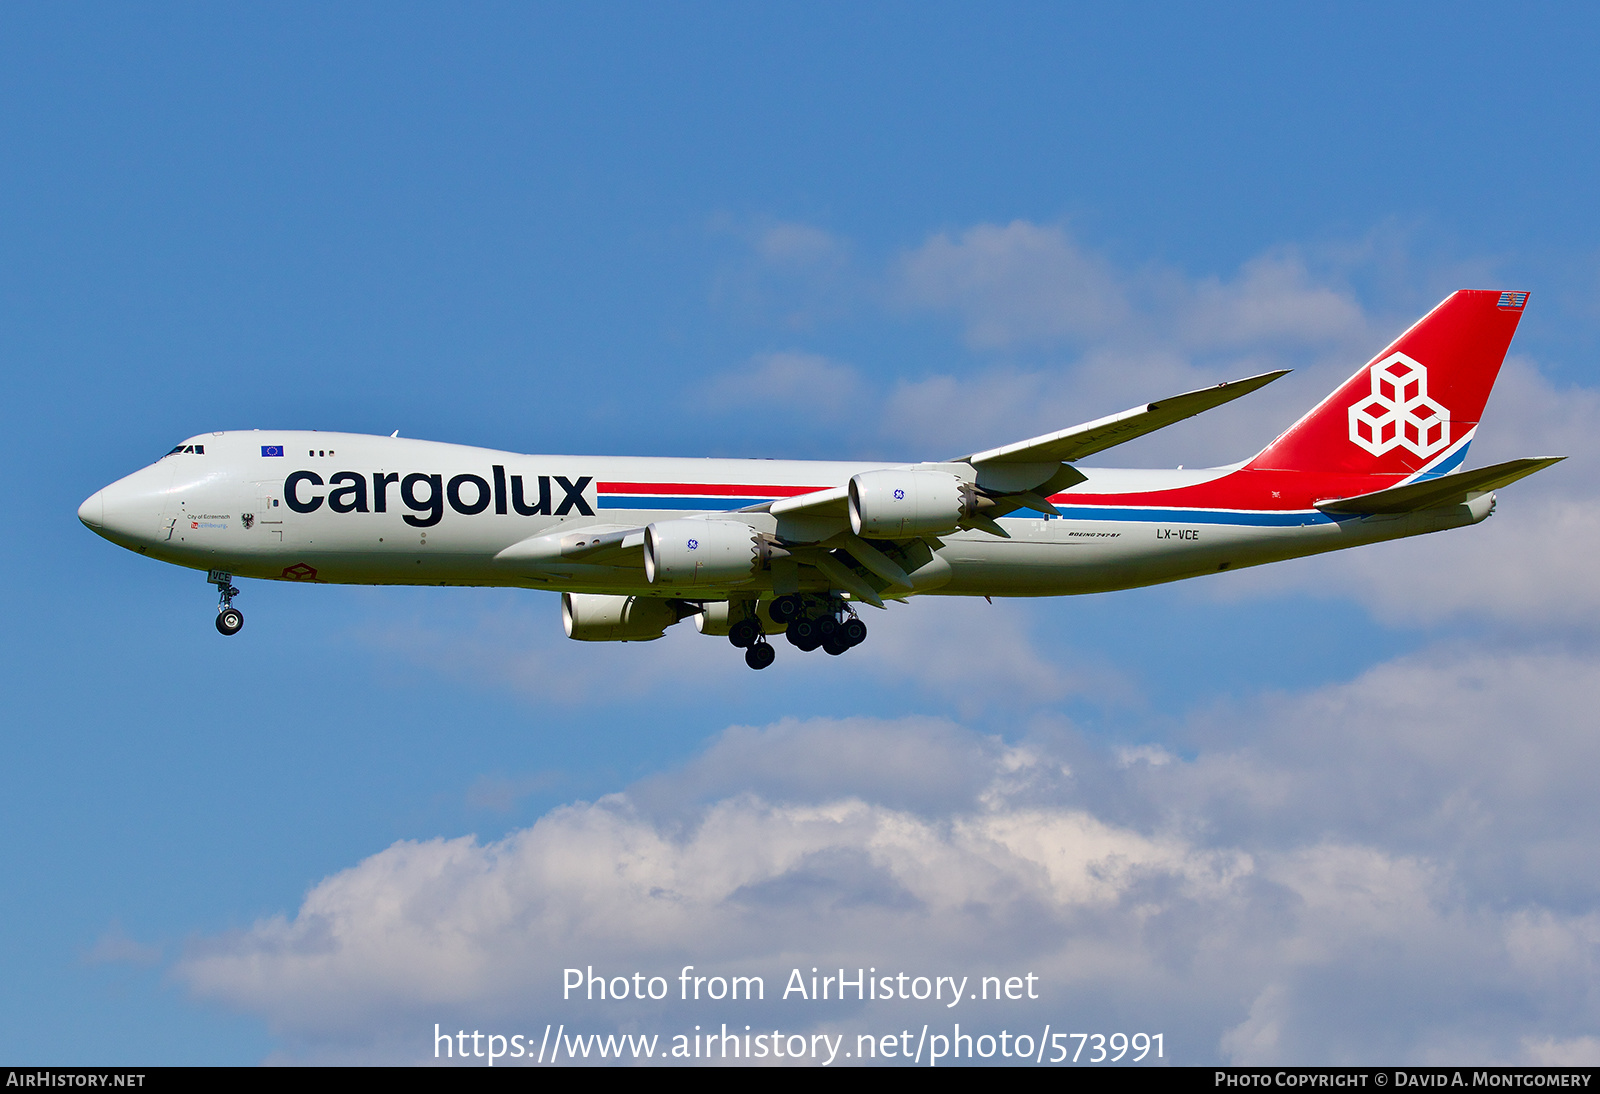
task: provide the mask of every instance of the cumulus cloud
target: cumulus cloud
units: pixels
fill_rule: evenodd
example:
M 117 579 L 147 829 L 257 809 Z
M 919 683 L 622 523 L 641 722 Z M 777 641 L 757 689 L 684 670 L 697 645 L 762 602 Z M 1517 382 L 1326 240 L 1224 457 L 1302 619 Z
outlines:
M 711 293 L 711 304 L 761 322 L 774 323 L 787 330 L 812 330 L 821 322 L 850 313 L 864 292 L 850 241 L 814 225 L 765 219 L 746 221 L 724 216 L 713 219 L 712 231 L 737 238 L 741 245 L 739 254 L 726 262 L 715 278 Z
M 159 946 L 139 942 L 127 934 L 120 921 L 113 921 L 92 946 L 82 954 L 82 962 L 86 965 L 112 965 L 153 966 L 161 961 L 163 954 Z
M 1197 714 L 1188 726 L 1189 759 L 1152 746 L 1104 747 L 1058 725 L 1007 740 L 940 719 L 823 719 L 728 729 L 687 765 L 591 803 L 573 803 L 504 838 L 403 841 L 317 884 L 295 912 L 191 943 L 174 972 L 197 996 L 264 1017 L 301 1054 L 423 1058 L 429 1040 L 383 1041 L 395 1028 L 541 1029 L 544 1021 L 670 1033 L 723 1020 L 840 1031 L 954 1020 L 927 1003 L 802 1005 L 777 998 L 792 968 L 872 967 L 923 974 L 1037 974 L 1041 1001 L 960 1005 L 963 1023 L 1159 1024 L 1178 1062 L 1533 1062 L 1582 1059 L 1592 1051 L 1600 1010 L 1594 974 L 1600 951 L 1600 883 L 1591 854 L 1600 820 L 1586 777 L 1600 758 L 1586 713 L 1600 700 L 1600 657 L 1529 649 L 1510 657 L 1464 648 L 1435 650 L 1308 693 L 1262 697 Z M 561 1002 L 562 969 L 595 964 L 608 973 L 763 975 L 768 1001 L 730 1006 L 668 1000 L 654 1004 Z
M 1197 278 L 1160 265 L 1122 271 L 1078 242 L 1061 226 L 1015 221 L 1008 225 L 978 225 L 955 235 L 941 232 L 901 255 L 890 271 L 891 298 L 913 311 L 959 317 L 969 346 L 989 356 L 1028 355 L 1037 363 L 991 360 L 961 374 L 902 375 L 887 395 L 884 431 L 903 442 L 923 437 L 957 447 L 982 447 L 1084 421 L 1156 398 L 1285 366 L 1308 371 L 1309 377 L 1250 398 L 1248 408 L 1226 408 L 1118 451 L 1114 462 L 1218 464 L 1246 457 L 1378 350 L 1395 323 L 1368 315 L 1338 277 L 1317 274 L 1299 249 L 1277 248 L 1246 261 L 1232 276 L 1208 275 Z
M 1278 249 L 1247 261 L 1231 283 L 1213 275 L 1191 283 L 1167 276 L 1162 296 L 1173 314 L 1180 342 L 1193 348 L 1256 346 L 1278 343 L 1299 344 L 1339 343 L 1368 333 L 1368 319 L 1349 293 L 1315 281 L 1302 256 L 1293 250 Z
M 1007 225 L 978 224 L 954 236 L 939 232 L 900 257 L 892 275 L 901 305 L 916 309 L 951 312 L 961 317 L 969 345 L 986 351 L 1024 346 L 1116 341 L 1129 344 L 1164 343 L 1192 351 L 1280 344 L 1319 344 L 1365 334 L 1368 320 L 1349 292 L 1317 281 L 1299 251 L 1282 247 L 1248 260 L 1231 281 L 1214 275 L 1193 279 L 1171 269 L 1156 267 L 1124 272 L 1073 239 L 1064 227 L 1017 220 Z
M 707 386 L 704 397 L 707 405 L 716 410 L 740 409 L 799 416 L 813 415 L 853 404 L 861 394 L 862 380 L 854 368 L 820 355 L 798 352 L 776 352 L 757 356 L 738 369 L 714 377 Z
M 1052 342 L 1107 333 L 1125 324 L 1132 311 L 1108 262 L 1078 246 L 1063 229 L 1018 220 L 1008 225 L 976 225 L 954 238 L 942 232 L 900 258 L 898 273 L 900 299 L 909 306 L 954 311 L 963 318 L 968 342 L 978 348 L 995 348 L 1040 341 Z
M 1438 281 L 1437 297 L 1460 285 L 1494 280 L 1481 264 L 1456 264 L 1434 277 L 1408 267 L 1403 233 L 1389 227 L 1355 243 L 1273 247 L 1244 261 L 1236 270 L 1194 274 L 1164 265 L 1122 266 L 1075 237 L 1065 225 L 1018 220 L 940 231 L 876 265 L 835 234 L 797 223 L 764 223 L 740 232 L 746 249 L 730 285 L 741 285 L 787 328 L 806 328 L 865 309 L 905 317 L 954 319 L 973 358 L 964 368 L 883 360 L 852 367 L 798 350 L 761 357 L 708 382 L 705 405 L 731 414 L 766 401 L 779 407 L 832 399 L 849 407 L 851 452 L 871 446 L 933 460 L 1049 431 L 1180 392 L 1273 369 L 1292 368 L 1297 374 L 1242 401 L 1121 447 L 1099 460 L 1124 466 L 1219 465 L 1248 457 L 1364 363 L 1438 298 L 1426 289 L 1407 290 L 1408 305 L 1370 308 L 1361 303 L 1353 284 L 1362 278 L 1384 282 L 1383 299 L 1394 299 L 1393 282 Z M 814 429 L 831 436 L 837 421 L 816 415 Z M 1555 417 L 1569 421 L 1577 408 L 1569 402 Z M 1590 395 L 1578 391 L 1576 404 L 1593 403 Z

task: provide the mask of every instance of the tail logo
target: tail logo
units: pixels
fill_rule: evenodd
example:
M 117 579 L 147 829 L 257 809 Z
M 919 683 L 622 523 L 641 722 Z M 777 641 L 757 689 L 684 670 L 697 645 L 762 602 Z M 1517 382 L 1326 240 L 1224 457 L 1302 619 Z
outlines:
M 1397 447 L 1402 447 L 1422 459 L 1430 456 L 1449 446 L 1449 411 L 1427 396 L 1427 368 L 1402 353 L 1396 353 L 1371 367 L 1371 391 L 1349 407 L 1350 441 L 1378 457 Z

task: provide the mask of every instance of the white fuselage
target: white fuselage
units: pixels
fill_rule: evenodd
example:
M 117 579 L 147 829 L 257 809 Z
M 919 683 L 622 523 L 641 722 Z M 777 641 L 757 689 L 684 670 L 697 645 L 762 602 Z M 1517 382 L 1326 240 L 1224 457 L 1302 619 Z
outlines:
M 413 439 L 319 432 L 251 431 L 198 435 L 171 454 L 99 491 L 79 509 L 85 524 L 122 546 L 174 564 L 254 578 L 360 584 L 512 586 L 582 592 L 684 596 L 684 590 L 652 586 L 642 567 L 522 556 L 509 548 L 556 533 L 641 527 L 654 522 L 747 509 L 736 518 L 783 541 L 782 521 L 755 508 L 776 498 L 845 485 L 858 472 L 897 465 L 837 462 L 525 455 Z M 917 594 L 1039 596 L 1085 593 L 1145 585 L 1473 523 L 1490 513 L 1492 494 L 1445 510 L 1334 520 L 1315 510 L 1252 512 L 1140 504 L 1140 495 L 1206 483 L 1234 469 L 1159 471 L 1084 468 L 1088 480 L 1054 497 L 1067 515 L 1049 518 L 1028 511 L 1000 520 L 1010 539 L 974 529 L 934 537 L 931 561 L 915 574 Z M 758 573 L 746 581 L 693 591 L 695 599 L 757 594 L 771 582 Z M 1070 503 L 1079 494 L 1122 499 L 1081 510 Z

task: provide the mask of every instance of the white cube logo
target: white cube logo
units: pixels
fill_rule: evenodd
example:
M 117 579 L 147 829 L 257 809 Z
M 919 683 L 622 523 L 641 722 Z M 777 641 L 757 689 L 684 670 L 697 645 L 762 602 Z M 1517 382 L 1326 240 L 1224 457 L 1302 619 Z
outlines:
M 1424 366 L 1403 354 L 1398 353 L 1373 365 L 1370 371 L 1371 390 L 1349 407 L 1350 440 L 1374 455 L 1382 455 L 1396 447 L 1402 447 L 1419 457 L 1429 457 L 1450 445 L 1449 412 L 1427 395 L 1427 371 Z

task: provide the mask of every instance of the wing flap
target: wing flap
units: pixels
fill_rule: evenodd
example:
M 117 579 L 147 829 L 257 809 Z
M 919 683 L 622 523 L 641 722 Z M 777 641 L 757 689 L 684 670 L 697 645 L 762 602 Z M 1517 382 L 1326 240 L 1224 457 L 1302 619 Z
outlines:
M 1561 461 L 1565 456 L 1519 459 L 1470 471 L 1458 472 L 1352 497 L 1315 502 L 1316 508 L 1325 513 L 1377 514 L 1398 514 L 1465 503 L 1473 496 L 1498 489 Z

